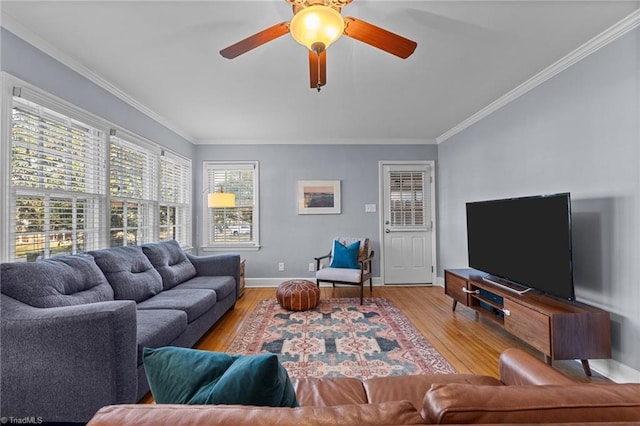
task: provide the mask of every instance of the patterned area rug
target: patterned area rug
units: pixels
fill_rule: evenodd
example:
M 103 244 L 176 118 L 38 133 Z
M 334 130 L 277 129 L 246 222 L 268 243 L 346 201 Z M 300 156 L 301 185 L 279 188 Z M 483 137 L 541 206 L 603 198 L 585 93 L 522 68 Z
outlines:
M 288 311 L 280 307 L 276 300 L 261 300 L 227 352 L 238 354 L 275 353 L 292 378 L 309 377 L 336 377 L 341 376 L 367 378 L 407 374 L 456 373 L 451 366 L 415 328 L 401 311 L 385 298 L 366 298 L 362 306 L 358 298 L 325 299 L 313 310 L 301 312 Z

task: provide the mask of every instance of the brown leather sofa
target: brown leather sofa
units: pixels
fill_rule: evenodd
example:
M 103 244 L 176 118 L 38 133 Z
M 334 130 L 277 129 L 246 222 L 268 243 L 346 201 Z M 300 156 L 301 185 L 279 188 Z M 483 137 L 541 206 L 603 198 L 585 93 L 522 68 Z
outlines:
M 296 408 L 278 408 L 228 405 L 206 406 L 143 404 L 107 406 L 99 409 L 88 425 L 242 425 L 353 425 L 448 424 L 537 424 L 541 423 L 572 424 L 640 424 L 640 384 L 579 384 L 522 350 L 511 348 L 501 354 L 499 364 L 500 379 L 486 376 L 457 374 L 397 376 L 364 380 L 352 378 L 310 378 L 293 380 L 300 406 Z

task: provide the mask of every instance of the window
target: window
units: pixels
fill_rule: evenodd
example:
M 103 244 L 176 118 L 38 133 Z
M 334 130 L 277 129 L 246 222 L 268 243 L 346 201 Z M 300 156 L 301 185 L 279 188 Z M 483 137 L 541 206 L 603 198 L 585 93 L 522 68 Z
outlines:
M 174 238 L 186 249 L 191 248 L 192 165 L 191 161 L 123 129 L 111 130 L 112 124 L 3 73 L 3 92 L 1 121 L 11 132 L 3 133 L 0 146 L 2 167 L 0 177 L 1 186 L 0 223 L 2 234 L 9 237 L 0 239 L 0 257 L 2 261 L 32 261 L 61 253 L 72 254 L 114 246 L 137 244 Z
M 429 226 L 430 222 L 430 217 L 425 217 L 425 212 L 428 216 L 429 190 L 429 186 L 425 184 L 426 174 L 424 171 L 391 171 L 389 177 L 390 211 L 390 225 L 397 229 L 421 229 Z
M 101 213 L 106 199 L 106 187 L 103 175 L 105 169 L 107 140 L 104 132 L 94 127 L 17 96 L 13 96 L 11 114 L 11 212 L 9 216 L 14 226 L 10 228 L 13 243 L 10 249 L 10 258 L 17 260 L 33 260 L 59 253 L 76 253 L 101 247 Z
M 170 153 L 163 152 L 160 158 L 160 229 L 159 240 L 175 239 L 182 247 L 191 247 L 191 186 L 192 178 L 191 161 Z
M 150 147 L 131 143 L 117 136 L 112 136 L 110 148 L 110 215 L 111 219 L 110 232 L 110 246 L 139 245 L 157 240 L 155 227 L 158 222 L 156 218 L 156 204 L 158 189 L 158 154 Z
M 255 248 L 259 247 L 258 222 L 258 162 L 233 163 L 229 162 L 205 162 L 203 168 L 203 179 L 205 191 L 204 204 L 205 213 L 203 215 L 205 221 L 204 228 L 206 237 L 204 243 L 205 247 L 216 248 L 216 247 Z M 214 193 L 229 193 L 235 195 L 235 200 L 232 206 L 220 207 L 207 205 L 208 195 Z

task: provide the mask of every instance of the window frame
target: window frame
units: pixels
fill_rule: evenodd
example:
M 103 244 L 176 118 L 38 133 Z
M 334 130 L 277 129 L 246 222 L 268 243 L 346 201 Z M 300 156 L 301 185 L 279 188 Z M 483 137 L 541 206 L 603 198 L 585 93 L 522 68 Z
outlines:
M 159 159 L 161 150 L 156 146 L 129 132 L 111 129 L 109 143 L 108 181 L 109 185 L 109 247 L 129 245 L 128 236 L 130 231 L 135 230 L 136 239 L 134 245 L 157 242 L 159 233 L 159 210 L 158 199 L 160 182 Z M 115 163 L 111 162 L 112 149 L 126 150 L 138 156 L 143 163 L 142 169 L 136 169 L 133 174 L 127 175 L 126 164 L 122 165 L 121 177 L 127 177 L 140 178 L 140 188 L 132 194 L 122 193 L 114 193 L 112 182 Z M 113 207 L 117 203 L 122 203 L 122 226 L 113 226 Z M 128 209 L 135 209 L 137 213 L 135 225 L 128 225 Z M 114 245 L 113 232 L 119 230 L 123 233 L 122 244 Z
M 0 173 L 0 230 L 7 238 L 0 239 L 0 262 L 8 262 L 24 260 L 25 256 L 16 259 L 16 248 L 18 243 L 16 202 L 19 196 L 49 198 L 55 203 L 66 203 L 73 206 L 72 211 L 60 210 L 63 215 L 69 214 L 69 228 L 73 234 L 77 226 L 78 215 L 77 202 L 82 203 L 86 200 L 99 204 L 91 214 L 92 226 L 99 228 L 95 240 L 78 252 L 110 247 L 111 213 L 111 202 L 120 198 L 110 196 L 110 159 L 111 139 L 114 135 L 130 144 L 144 147 L 154 153 L 155 157 L 153 200 L 143 200 L 150 211 L 151 224 L 148 232 L 151 236 L 138 244 L 158 241 L 161 229 L 160 220 L 160 206 L 169 204 L 182 209 L 181 216 L 176 215 L 176 222 L 180 219 L 184 219 L 184 223 L 174 223 L 174 227 L 181 228 L 182 239 L 177 240 L 185 250 L 191 250 L 193 237 L 192 203 L 193 161 L 165 148 L 159 144 L 142 137 L 32 85 L 6 72 L 0 72 L 0 90 L 2 90 L 2 101 L 0 105 L 0 165 L 3 169 Z M 13 127 L 14 96 L 25 99 L 57 114 L 99 130 L 104 136 L 105 141 L 101 148 L 102 169 L 96 175 L 102 190 L 100 194 L 60 189 L 44 190 L 13 184 L 13 154 L 14 150 Z M 164 181 L 160 165 L 164 155 L 180 162 L 186 170 L 181 172 L 182 201 L 178 203 L 163 203 L 160 198 Z M 49 233 L 49 242 L 40 244 L 44 247 L 56 241 Z M 49 208 L 49 214 L 56 214 L 54 205 L 53 211 Z M 66 224 L 62 232 L 69 234 Z M 47 212 L 42 212 L 43 218 Z
M 200 249 L 205 252 L 210 251 L 226 251 L 230 250 L 245 251 L 259 250 L 260 246 L 259 217 L 259 161 L 211 161 L 207 160 L 202 162 L 202 206 L 201 210 L 202 216 L 202 237 Z M 214 170 L 246 170 L 250 168 L 253 169 L 253 186 L 252 225 L 252 237 L 251 241 L 244 242 L 240 241 L 218 242 L 212 242 L 209 238 L 213 224 L 210 217 L 211 213 L 207 203 L 207 197 L 209 193 L 216 192 L 215 184 L 209 181 L 210 172 Z M 245 208 L 248 206 L 239 206 L 235 208 Z
M 2 113 L 2 121 L 5 131 L 2 135 L 2 146 L 3 168 L 2 177 L 3 207 L 0 212 L 5 237 L 0 248 L 2 261 L 36 260 L 27 256 L 17 258 L 17 241 L 19 237 L 17 222 L 17 200 L 29 198 L 42 199 L 42 230 L 34 233 L 42 235 L 43 242 L 37 246 L 42 249 L 42 257 L 48 257 L 57 254 L 51 250 L 52 237 L 56 232 L 51 227 L 50 221 L 55 203 L 68 202 L 74 205 L 81 198 L 95 205 L 91 212 L 94 223 L 90 239 L 83 238 L 84 243 L 80 251 L 77 246 L 78 232 L 86 235 L 77 229 L 76 217 L 72 217 L 70 225 L 72 229 L 63 231 L 71 234 L 71 245 L 70 249 L 72 254 L 99 248 L 105 245 L 105 235 L 103 231 L 106 224 L 106 219 L 103 214 L 107 202 L 106 181 L 94 183 L 94 192 L 83 192 L 65 188 L 48 188 L 40 182 L 35 186 L 13 185 L 13 151 L 14 147 L 13 122 L 14 97 L 23 99 L 26 104 L 34 104 L 36 109 L 43 108 L 45 113 L 31 112 L 42 119 L 60 123 L 67 128 L 69 124 L 62 123 L 66 120 L 89 127 L 99 132 L 100 150 L 93 153 L 99 158 L 98 169 L 105 166 L 107 160 L 108 138 L 109 131 L 103 120 L 35 87 L 2 72 L 2 88 L 3 94 Z M 27 110 L 31 109 L 32 105 L 26 105 Z M 103 179 L 99 174 L 95 179 Z
M 173 229 L 172 238 L 179 242 L 184 249 L 191 249 L 193 233 L 192 230 L 192 198 L 193 172 L 192 161 L 175 153 L 162 150 L 160 155 L 159 170 L 160 173 L 158 199 L 158 239 L 163 241 L 162 234 L 164 229 Z M 174 209 L 175 220 L 173 224 L 162 225 L 162 208 L 170 209 Z M 172 168 L 175 174 L 182 175 L 168 182 L 162 180 L 169 175 L 163 168 L 163 164 L 173 164 Z M 165 188 L 171 184 L 183 187 L 179 194 L 172 197 L 165 193 Z M 178 217 L 184 217 L 184 221 L 178 224 Z M 185 238 L 175 238 L 183 235 Z

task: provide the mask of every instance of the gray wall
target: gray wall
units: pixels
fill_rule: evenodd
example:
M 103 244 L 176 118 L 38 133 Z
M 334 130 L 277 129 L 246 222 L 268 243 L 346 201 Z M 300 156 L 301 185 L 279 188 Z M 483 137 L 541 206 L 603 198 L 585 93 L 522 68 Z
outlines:
M 355 236 L 368 236 L 373 242 L 373 247 L 377 254 L 373 267 L 375 277 L 380 274 L 378 213 L 365 213 L 365 204 L 379 204 L 378 161 L 383 160 L 435 160 L 437 156 L 437 145 L 286 145 L 206 145 L 196 146 L 196 157 L 200 160 L 194 166 L 194 186 L 197 191 L 202 191 L 202 160 L 257 160 L 260 164 L 260 251 L 242 252 L 243 257 L 247 258 L 247 278 L 262 278 L 311 277 L 314 273 L 308 271 L 308 265 L 317 256 L 325 254 L 330 250 L 333 237 L 338 235 Z M 296 208 L 297 180 L 341 180 L 341 215 L 298 215 Z M 197 198 L 198 222 L 200 220 L 203 197 Z M 278 262 L 285 262 L 285 271 L 278 272 Z
M 4 28 L 0 28 L 1 52 L 0 69 L 43 90 L 126 129 L 146 138 L 189 158 L 193 157 L 193 145 L 187 140 L 168 129 L 118 98 L 69 68 L 8 31 Z
M 640 28 L 613 43 L 558 75 L 507 106 L 439 145 L 439 231 L 440 277 L 444 268 L 463 267 L 467 265 L 465 202 L 478 200 L 569 191 L 572 197 L 574 262 L 577 299 L 609 310 L 612 314 L 613 358 L 635 369 L 640 370 L 640 316 L 637 311 L 640 295 L 640 92 Z

